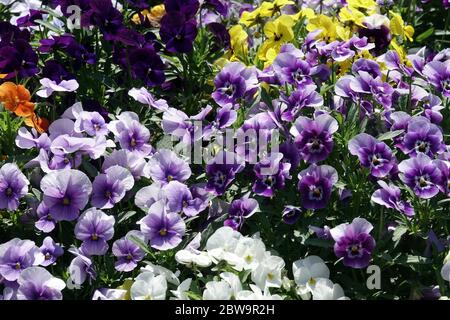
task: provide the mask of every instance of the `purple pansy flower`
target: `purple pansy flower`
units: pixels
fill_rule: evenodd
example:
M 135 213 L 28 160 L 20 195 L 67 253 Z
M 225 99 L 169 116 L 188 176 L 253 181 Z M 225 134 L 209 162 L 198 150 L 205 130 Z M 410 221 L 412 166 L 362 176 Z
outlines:
M 162 99 L 156 100 L 152 94 L 144 87 L 139 88 L 141 89 L 136 88 L 132 88 L 128 93 L 134 99 L 139 102 L 147 105 L 161 111 L 166 111 L 169 107 L 166 100 Z
M 295 224 L 298 220 L 300 218 L 301 214 L 302 211 L 300 207 L 290 206 L 292 205 L 286 205 L 282 213 L 282 219 L 284 223 L 291 225 Z
M 77 116 L 76 120 L 74 124 L 74 131 L 78 133 L 85 133 L 91 137 L 100 136 L 106 136 L 109 132 L 106 123 L 103 117 L 100 113 L 96 112 L 92 112 L 82 111 Z
M 363 218 L 355 218 L 351 224 L 346 223 L 338 225 L 338 226 L 330 230 L 330 234 L 335 241 L 334 250 L 336 256 L 343 259 L 343 263 L 344 265 L 352 268 L 359 269 L 367 267 L 371 259 L 372 251 L 374 250 L 376 243 L 374 239 L 370 234 L 370 233 L 373 228 L 372 224 Z
M 109 168 L 117 165 L 128 169 L 134 177 L 136 179 L 142 176 L 148 177 L 146 170 L 147 163 L 144 158 L 133 152 L 127 150 L 121 149 L 123 150 L 117 150 L 113 151 L 110 155 L 105 157 L 102 167 L 102 171 L 105 172 Z
M 227 186 L 234 180 L 236 173 L 240 172 L 244 167 L 242 163 L 240 163 L 238 158 L 235 153 L 221 151 L 216 157 L 208 162 L 206 169 L 207 176 L 209 177 L 206 188 L 209 191 L 213 192 L 217 195 L 222 195 L 225 191 Z
M 142 232 L 150 242 L 150 246 L 158 250 L 168 250 L 174 248 L 180 244 L 185 233 L 186 227 L 185 223 L 177 213 L 168 213 L 163 202 L 164 201 L 159 201 L 151 206 L 147 215 L 141 220 L 139 222 Z
M 144 236 L 138 231 L 129 231 L 126 236 L 114 242 L 112 247 L 112 251 L 113 255 L 117 258 L 115 265 L 115 269 L 122 272 L 129 272 L 133 270 L 137 267 L 137 263 L 143 259 L 146 253 L 133 241 L 133 236 L 144 241 Z
M 48 173 L 41 181 L 41 189 L 43 192 L 43 201 L 50 211 L 53 218 L 57 221 L 73 221 L 78 217 L 79 213 L 87 204 L 92 189 L 92 185 L 88 177 L 81 171 L 69 169 L 70 170 L 59 170 Z
M 302 204 L 304 208 L 313 210 L 325 208 L 327 205 L 330 199 L 333 186 L 338 180 L 338 173 L 333 167 L 326 165 L 316 166 L 318 165 L 311 165 L 308 169 L 301 171 L 298 175 L 299 182 L 298 187 L 300 194 Z
M 414 209 L 410 202 L 405 201 L 401 200 L 401 190 L 396 186 L 392 184 L 388 184 L 383 181 L 378 181 L 378 183 L 381 188 L 374 192 L 371 198 L 372 201 L 378 204 L 397 211 L 402 213 L 409 217 L 415 216 Z
M 44 259 L 44 257 L 33 241 L 15 238 L 0 245 L 0 275 L 8 281 L 16 281 L 22 272 L 29 267 L 41 264 Z
M 121 201 L 125 195 L 127 191 L 131 190 L 134 185 L 134 178 L 128 169 L 116 165 L 106 169 L 104 174 L 98 174 L 92 184 L 93 191 L 91 203 L 94 206 L 101 209 L 108 209 L 113 208 L 115 204 Z
M 239 230 L 242 226 L 244 222 L 244 220 L 250 217 L 259 210 L 259 206 L 257 200 L 246 197 L 242 197 L 244 198 L 238 199 L 233 201 L 230 206 L 228 212 L 228 218 L 224 222 L 224 226 L 228 226 L 235 230 Z
M 64 251 L 62 247 L 55 243 L 53 239 L 48 236 L 43 240 L 43 244 L 40 248 L 41 253 L 44 255 L 44 261 L 39 264 L 46 267 L 55 263 L 57 258 L 63 255 Z
M 17 136 L 15 140 L 17 146 L 22 149 L 32 149 L 34 148 L 48 150 L 50 149 L 51 141 L 46 133 L 39 134 L 33 127 L 30 133 L 25 127 L 21 127 L 18 131 Z
M 74 230 L 76 238 L 82 241 L 81 250 L 88 255 L 104 255 L 108 249 L 107 241 L 113 238 L 114 232 L 115 217 L 106 215 L 103 211 L 92 208 L 84 212 L 79 218 Z
M 29 181 L 25 176 L 19 169 L 16 164 L 7 163 L 3 165 L 0 169 L 0 209 L 6 209 L 12 211 L 16 210 L 19 206 L 19 200 L 28 193 L 28 189 Z
M 189 188 L 184 184 L 177 181 L 171 181 L 160 190 L 164 195 L 166 199 L 168 208 L 170 212 L 179 213 L 183 212 L 187 216 L 189 217 L 197 215 L 207 207 L 207 202 L 204 196 L 199 195 L 199 198 L 195 193 L 193 194 Z
M 439 193 L 439 189 L 438 186 L 442 178 L 442 174 L 436 162 L 431 160 L 428 156 L 420 152 L 416 157 L 403 161 L 399 164 L 398 168 L 401 173 L 400 175 L 400 179 L 413 190 L 418 197 L 424 199 L 428 199 L 433 197 Z
M 44 78 L 40 80 L 41 86 L 42 84 L 42 89 L 36 92 L 36 95 L 43 98 L 47 98 L 51 96 L 54 92 L 73 92 L 77 90 L 79 86 L 78 82 L 77 81 L 73 79 L 69 80 L 62 80 L 62 81 L 58 83 L 56 81 L 46 78 Z
M 266 197 L 273 197 L 276 190 L 284 188 L 285 184 L 285 180 L 291 178 L 289 172 L 291 164 L 286 162 L 282 162 L 283 157 L 283 153 L 275 153 L 267 157 L 262 160 L 254 166 L 254 171 L 256 176 L 256 180 L 253 185 L 252 190 L 257 194 Z
M 332 136 L 338 129 L 338 123 L 334 118 L 327 114 L 318 115 L 314 120 L 304 117 L 299 117 L 296 121 L 290 132 L 295 138 L 295 142 L 301 153 L 302 158 L 309 163 L 316 163 L 324 160 L 328 157 L 332 150 L 334 145 Z
M 303 85 L 298 87 L 295 91 L 291 92 L 289 96 L 284 96 L 282 100 L 287 106 L 286 110 L 283 110 L 281 117 L 282 121 L 292 122 L 297 116 L 300 111 L 301 110 L 306 107 L 319 107 L 323 105 L 323 97 L 319 93 L 315 91 L 317 87 L 313 84 L 309 84 L 307 85 Z
M 348 144 L 349 151 L 353 155 L 358 156 L 360 162 L 363 167 L 370 168 L 371 175 L 378 178 L 384 177 L 390 173 L 396 162 L 391 150 L 384 142 L 379 141 L 370 135 L 363 133 L 361 133 L 350 140 Z
M 49 209 L 45 204 L 44 202 L 41 202 L 37 208 L 36 212 L 37 214 L 38 219 L 35 223 L 35 227 L 45 233 L 49 233 L 50 232 L 54 229 L 56 225 L 56 221 L 55 220 L 51 214 Z
M 239 62 L 231 62 L 226 65 L 214 79 L 215 90 L 212 94 L 214 101 L 219 105 L 223 107 L 229 104 L 235 105 L 242 99 L 253 96 L 253 94 L 257 91 L 259 84 L 256 69 L 254 68 L 248 68 L 243 64 Z
M 71 262 L 68 269 L 72 283 L 76 285 L 82 285 L 87 279 L 90 282 L 96 278 L 96 273 L 92 259 L 83 252 L 75 248 L 70 248 L 69 252 L 75 255 L 75 257 Z
M 17 293 L 17 300 L 62 300 L 63 296 L 61 292 L 65 287 L 66 285 L 64 281 L 58 278 L 53 277 L 48 271 L 41 267 L 30 267 L 22 272 L 18 280 L 19 287 Z
M 171 52 L 178 53 L 187 53 L 193 50 L 193 43 L 197 35 L 197 23 L 195 19 L 186 19 L 182 13 L 178 12 L 171 12 L 173 13 L 168 13 L 162 18 L 161 22 L 160 33 L 161 39 L 166 45 L 166 49 Z
M 443 135 L 440 128 L 436 125 L 430 122 L 430 120 L 422 116 L 412 117 L 409 122 L 406 133 L 403 138 L 402 151 L 411 156 L 415 156 L 420 153 L 430 156 L 443 152 L 445 147 L 443 143 Z
M 432 61 L 424 66 L 423 73 L 426 77 L 432 86 L 438 91 L 442 93 L 445 97 L 450 98 L 450 60 L 444 62 L 438 61 Z
M 187 162 L 177 156 L 177 154 L 170 150 L 162 149 L 153 155 L 148 164 L 148 166 L 151 178 L 155 181 L 164 184 L 168 183 L 173 180 L 177 181 L 182 182 L 186 181 L 190 177 L 192 173 L 190 168 Z

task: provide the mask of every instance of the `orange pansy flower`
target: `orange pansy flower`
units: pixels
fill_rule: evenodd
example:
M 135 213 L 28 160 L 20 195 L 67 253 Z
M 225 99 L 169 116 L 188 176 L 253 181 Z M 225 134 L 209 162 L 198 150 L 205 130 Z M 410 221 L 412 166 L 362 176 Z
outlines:
M 38 117 L 37 115 L 33 113 L 33 115 L 26 117 L 24 121 L 27 126 L 33 127 L 40 133 L 42 133 L 48 130 L 49 125 L 49 121 L 45 118 Z
M 30 102 L 31 96 L 29 91 L 22 85 L 17 85 L 11 82 L 4 82 L 0 87 L 0 101 L 5 107 L 7 109 L 13 112 L 18 116 L 24 117 L 28 117 L 34 114 L 34 103 Z

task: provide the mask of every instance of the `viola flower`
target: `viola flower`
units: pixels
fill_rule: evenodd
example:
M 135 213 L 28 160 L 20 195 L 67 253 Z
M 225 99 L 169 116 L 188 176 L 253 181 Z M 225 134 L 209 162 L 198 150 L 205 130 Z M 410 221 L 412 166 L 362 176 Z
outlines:
M 166 111 L 169 107 L 166 100 L 162 99 L 156 100 L 152 94 L 144 87 L 139 88 L 141 89 L 133 88 L 128 92 L 129 96 L 133 97 L 134 99 L 135 100 L 143 104 L 145 104 L 158 110 L 162 111 Z
M 407 130 L 403 138 L 402 147 L 402 151 L 411 156 L 415 156 L 420 153 L 430 156 L 441 153 L 444 151 L 445 146 L 443 142 L 443 135 L 441 129 L 436 125 L 431 123 L 426 117 L 419 116 L 411 118 L 408 124 Z
M 53 239 L 48 236 L 43 240 L 43 244 L 40 248 L 41 253 L 44 255 L 44 260 L 40 265 L 45 267 L 51 265 L 55 263 L 57 258 L 63 255 L 64 251 L 62 247 L 55 243 Z
M 378 178 L 382 178 L 388 175 L 394 167 L 396 160 L 392 153 L 391 149 L 383 142 L 379 141 L 370 135 L 363 133 L 361 133 L 350 140 L 348 144 L 348 149 L 352 155 L 358 156 L 360 162 L 363 167 L 370 168 L 371 175 Z
M 415 212 L 410 202 L 405 201 L 401 200 L 401 190 L 396 186 L 392 184 L 388 184 L 383 181 L 378 181 L 378 185 L 382 187 L 374 192 L 371 198 L 372 201 L 378 204 L 397 211 L 402 213 L 409 217 L 414 216 Z
M 319 93 L 315 91 L 317 87 L 313 84 L 304 85 L 298 86 L 296 90 L 292 92 L 289 96 L 283 96 L 282 101 L 286 104 L 288 108 L 284 110 L 281 116 L 281 120 L 288 122 L 293 122 L 297 117 L 299 113 L 303 108 L 310 107 L 316 108 L 322 106 L 324 101 L 322 97 Z
M 287 207 L 286 205 L 282 213 L 282 218 L 283 222 L 287 224 L 292 225 L 296 223 L 300 217 L 302 212 L 301 208 L 289 205 Z
M 142 157 L 137 154 L 127 150 L 121 149 L 123 150 L 114 150 L 110 155 L 105 157 L 102 167 L 102 171 L 105 172 L 107 169 L 116 165 L 120 166 L 129 170 L 135 179 L 137 179 L 143 176 L 149 177 L 145 171 L 146 171 L 147 162 Z
M 143 259 L 146 253 L 131 239 L 134 237 L 140 239 L 144 238 L 142 234 L 138 231 L 129 231 L 126 236 L 114 242 L 112 248 L 112 252 L 114 256 L 118 259 L 115 264 L 115 270 L 122 272 L 129 272 L 133 270 L 137 267 L 137 263 Z
M 28 193 L 28 187 L 30 183 L 26 177 L 19 169 L 16 164 L 7 163 L 3 165 L 0 169 L 0 209 L 6 209 L 10 211 L 14 211 L 18 209 L 19 205 L 19 200 Z
M 17 281 L 19 286 L 17 294 L 17 300 L 62 300 L 63 296 L 61 292 L 66 286 L 64 281 L 51 275 L 48 271 L 41 267 L 30 267 L 22 272 Z
M 78 67 L 82 65 L 82 63 L 95 64 L 97 59 L 95 55 L 87 50 L 84 46 L 78 43 L 73 35 L 69 34 L 64 34 L 60 36 L 52 36 L 52 38 L 46 39 L 41 39 L 40 44 L 39 51 L 43 53 L 48 53 L 52 51 L 61 50 L 71 57 L 75 60 L 75 66 Z
M 239 62 L 232 62 L 227 64 L 215 78 L 214 80 L 215 90 L 212 94 L 212 97 L 218 105 L 224 107 L 229 104 L 235 105 L 243 99 L 252 98 L 258 88 L 259 84 L 255 67 L 248 68 L 243 64 Z
M 255 213 L 259 211 L 259 207 L 258 202 L 254 199 L 249 198 L 245 197 L 240 199 L 235 200 L 232 202 L 228 211 L 228 218 L 224 222 L 224 226 L 230 227 L 234 230 L 239 230 L 242 226 L 245 220 L 250 217 Z
M 86 211 L 79 217 L 74 230 L 76 238 L 82 241 L 81 250 L 88 255 L 104 255 L 108 249 L 107 241 L 112 239 L 114 232 L 115 217 L 106 215 L 103 211 L 92 208 Z
M 434 163 L 439 169 L 441 173 L 441 181 L 439 185 L 441 192 L 442 192 L 448 196 L 450 196 L 450 163 L 447 161 L 440 160 L 436 160 Z
M 100 113 L 96 112 L 92 112 L 82 111 L 77 116 L 77 118 L 74 124 L 74 131 L 78 133 L 85 133 L 91 137 L 102 136 L 106 136 L 109 132 L 107 125 L 103 117 Z
M 192 18 L 196 14 L 198 10 L 200 5 L 198 0 L 165 0 L 164 3 L 165 9 L 167 13 L 172 13 L 177 12 L 181 13 L 187 18 Z
M 53 93 L 54 92 L 73 92 L 77 90 L 79 86 L 78 82 L 75 80 L 62 80 L 62 81 L 58 83 L 56 81 L 46 78 L 44 78 L 40 80 L 40 82 L 43 87 L 42 89 L 36 92 L 36 93 L 39 97 L 46 98 L 50 97 Z
M 285 180 L 291 178 L 289 172 L 291 164 L 286 162 L 282 162 L 283 154 L 279 153 L 275 153 L 265 158 L 255 165 L 253 170 L 254 170 L 257 179 L 253 185 L 252 190 L 257 194 L 266 197 L 273 197 L 276 190 L 284 188 L 285 184 Z
M 124 27 L 123 24 L 123 17 L 121 13 L 114 7 L 112 1 L 108 0 L 94 0 L 89 2 L 89 10 L 82 15 L 81 20 L 81 25 L 84 27 L 93 26 L 97 26 L 104 35 L 105 40 L 111 41 L 118 40 L 117 36 Z
M 277 76 L 281 85 L 288 84 L 292 84 L 297 86 L 312 85 L 311 74 L 311 66 L 308 61 L 305 60 L 303 56 L 304 55 L 300 50 L 295 48 L 293 45 L 288 44 L 281 47 L 280 52 L 275 59 L 272 64 L 273 71 Z
M 55 228 L 56 224 L 56 222 L 51 214 L 49 209 L 45 204 L 44 202 L 41 202 L 37 208 L 36 212 L 38 220 L 35 223 L 35 227 L 39 230 L 45 233 L 49 233 Z
M 8 281 L 16 281 L 24 269 L 41 264 L 45 257 L 40 253 L 39 249 L 32 240 L 22 240 L 18 238 L 13 239 L 0 245 L 0 275 Z
M 181 182 L 187 181 L 191 175 L 191 170 L 187 162 L 177 156 L 172 150 L 162 149 L 153 155 L 149 162 L 148 166 L 151 178 L 155 181 L 166 184 L 174 180 Z
M 185 223 L 177 213 L 168 213 L 165 208 L 163 201 L 159 201 L 151 206 L 147 215 L 141 220 L 139 222 L 142 232 L 150 242 L 151 247 L 163 251 L 175 248 L 180 244 L 185 233 L 186 227 Z
M 192 193 L 190 189 L 186 185 L 179 182 L 175 180 L 170 182 L 161 189 L 161 191 L 164 195 L 167 201 L 167 207 L 170 212 L 179 213 L 183 213 L 189 217 L 196 216 L 207 207 L 207 197 L 200 194 Z M 199 191 L 196 188 L 195 191 Z
M 96 273 L 92 259 L 88 257 L 85 253 L 75 248 L 70 248 L 68 251 L 76 256 L 71 262 L 68 268 L 68 271 L 70 276 L 70 280 L 76 285 L 82 285 L 87 279 L 90 282 L 96 278 Z
M 128 169 L 116 165 L 106 169 L 104 174 L 97 175 L 92 184 L 93 191 L 92 195 L 91 204 L 100 209 L 109 209 L 113 208 L 115 204 L 121 201 L 124 197 L 127 191 L 131 190 L 134 185 L 134 178 Z
M 88 177 L 81 171 L 69 169 L 52 171 L 44 176 L 40 183 L 43 194 L 43 201 L 50 211 L 53 218 L 57 221 L 73 221 L 78 217 L 79 213 L 86 205 L 92 190 L 92 185 Z
M 176 53 L 187 53 L 193 50 L 193 43 L 197 35 L 197 22 L 193 19 L 189 20 L 185 18 L 183 14 L 179 12 L 171 12 L 173 13 L 168 13 L 162 18 L 161 22 L 160 33 L 161 39 L 166 45 L 166 49 L 171 52 Z
M 240 163 L 238 158 L 234 153 L 226 152 L 221 151 L 215 158 L 209 161 L 206 167 L 206 172 L 209 179 L 206 186 L 207 190 L 213 192 L 217 195 L 221 195 L 225 192 L 226 188 L 234 179 L 236 174 L 242 170 L 244 166 Z
M 400 179 L 413 190 L 418 197 L 424 199 L 428 199 L 433 197 L 439 193 L 439 189 L 438 186 L 442 179 L 442 175 L 436 162 L 431 160 L 428 156 L 420 152 L 417 157 L 402 161 L 399 165 L 398 168 L 401 173 L 400 175 Z
M 6 82 L 0 85 L 0 103 L 2 103 L 6 109 L 14 113 L 18 116 L 23 117 L 27 117 L 31 116 L 34 112 L 34 103 L 30 102 L 31 96 L 29 91 L 22 85 L 17 85 L 11 82 Z
M 318 166 L 316 165 L 311 165 L 308 169 L 301 171 L 298 176 L 299 182 L 298 187 L 303 208 L 315 210 L 322 209 L 326 207 L 330 199 L 333 186 L 338 180 L 338 176 L 337 172 L 333 167 L 325 165 Z
M 314 120 L 304 117 L 299 117 L 294 124 L 290 132 L 295 138 L 296 145 L 300 151 L 302 158 L 309 163 L 316 163 L 324 160 L 328 157 L 332 150 L 334 145 L 332 136 L 338 129 L 338 123 L 334 118 L 327 114 L 318 115 Z
M 39 149 L 50 150 L 51 141 L 49 138 L 47 133 L 39 134 L 36 129 L 32 128 L 30 133 L 25 127 L 21 127 L 18 131 L 17 136 L 15 140 L 17 146 L 22 149 L 35 149 L 33 148 Z
M 331 235 L 335 242 L 334 251 L 338 258 L 343 258 L 343 263 L 344 265 L 352 268 L 359 269 L 367 267 L 371 259 L 372 251 L 374 250 L 376 243 L 374 239 L 370 234 L 370 233 L 373 228 L 372 224 L 363 218 L 355 218 L 350 224 L 346 223 L 341 224 L 330 230 Z

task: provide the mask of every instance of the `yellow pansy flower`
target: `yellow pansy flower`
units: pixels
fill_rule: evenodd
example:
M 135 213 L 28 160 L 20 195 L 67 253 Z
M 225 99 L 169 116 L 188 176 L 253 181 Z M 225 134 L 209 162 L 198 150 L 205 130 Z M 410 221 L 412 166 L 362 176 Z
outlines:
M 250 27 L 258 24 L 262 22 L 262 20 L 261 9 L 259 8 L 256 9 L 250 12 L 249 11 L 245 11 L 243 12 L 239 21 L 239 23 L 243 24 L 247 27 Z
M 292 16 L 287 15 L 283 15 L 276 19 L 277 20 L 267 22 L 264 27 L 264 33 L 268 39 L 263 43 L 258 53 L 258 58 L 263 61 L 268 61 L 268 54 L 271 49 L 277 54 L 281 47 L 281 45 L 292 40 L 294 38 L 294 34 L 292 28 L 295 22 Z M 270 55 L 273 56 L 273 54 Z
M 294 2 L 290 0 L 276 0 L 271 3 L 266 1 L 262 3 L 260 7 L 261 11 L 261 16 L 264 17 L 271 17 L 275 15 L 277 13 L 281 11 L 281 10 L 284 6 L 294 4 Z
M 126 279 L 122 285 L 118 287 L 117 288 L 117 289 L 126 290 L 127 292 L 124 297 L 123 300 L 131 300 L 130 290 L 132 285 L 133 285 L 134 281 L 131 279 Z
M 309 20 L 309 22 L 305 29 L 310 32 L 319 29 L 323 32 L 317 37 L 320 38 L 324 39 L 328 42 L 330 42 L 336 40 L 337 35 L 336 30 L 336 23 L 329 17 L 325 15 L 321 14 L 320 14 Z
M 366 15 L 370 15 L 376 13 L 377 5 L 375 1 L 373 0 L 348 0 L 347 3 L 347 7 L 352 11 L 357 10 Z
M 356 9 L 351 10 L 347 7 L 343 7 L 340 11 L 339 14 L 339 18 L 340 22 L 347 26 L 351 28 L 355 25 L 362 27 L 364 27 L 364 24 L 363 24 L 365 16 L 363 13 Z
M 151 25 L 156 26 L 154 27 L 159 26 L 160 22 L 162 18 L 165 14 L 166 13 L 164 4 L 153 6 L 150 10 L 144 9 L 146 10 L 141 11 L 141 14 L 144 18 L 145 19 L 149 21 Z M 131 20 L 136 24 L 141 24 L 141 19 L 139 15 L 140 14 L 134 14 Z
M 231 51 L 232 53 L 230 60 L 233 61 L 240 60 L 239 57 L 243 57 L 247 55 L 248 53 L 248 35 L 241 25 L 235 25 L 229 30 L 230 40 Z
M 404 39 L 408 39 L 409 41 L 413 41 L 414 29 L 412 26 L 408 25 L 405 26 L 405 24 L 401 16 L 401 15 L 398 14 L 392 11 L 390 11 L 390 13 L 392 17 L 390 21 L 390 30 L 392 34 L 400 36 Z
M 315 17 L 315 15 L 314 11 L 310 8 L 303 8 L 305 9 L 301 9 L 298 13 L 293 16 L 294 20 L 297 21 L 304 17 L 309 20 Z

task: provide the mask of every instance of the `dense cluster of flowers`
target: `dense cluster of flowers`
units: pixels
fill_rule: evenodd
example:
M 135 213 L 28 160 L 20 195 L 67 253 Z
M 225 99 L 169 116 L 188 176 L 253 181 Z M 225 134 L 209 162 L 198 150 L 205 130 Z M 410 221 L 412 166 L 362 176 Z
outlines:
M 172 299 L 316 299 L 443 299 L 450 295 L 450 258 L 449 247 L 450 147 L 448 143 L 450 95 L 450 50 L 445 47 L 450 20 L 449 1 L 423 1 L 413 4 L 388 0 L 275 0 L 261 1 L 181 0 L 150 1 L 84 0 L 22 1 L 0 0 L 0 299 L 122 299 L 145 300 Z M 447 17 L 440 31 L 421 12 Z M 370 266 L 378 267 L 374 285 L 369 285 Z M 432 46 L 422 46 L 428 39 L 434 39 Z

